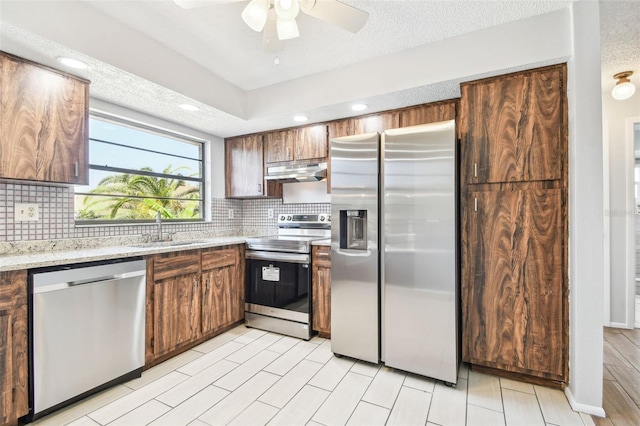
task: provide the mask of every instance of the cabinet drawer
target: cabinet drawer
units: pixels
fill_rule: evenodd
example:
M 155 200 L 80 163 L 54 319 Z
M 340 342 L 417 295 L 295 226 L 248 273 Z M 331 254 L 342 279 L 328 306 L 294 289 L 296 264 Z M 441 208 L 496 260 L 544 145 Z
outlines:
M 231 266 L 236 263 L 237 255 L 237 250 L 230 248 L 225 249 L 221 249 L 213 250 L 206 251 L 202 253 L 202 271 L 214 269 L 226 266 Z
M 169 257 L 160 257 L 154 258 L 154 280 L 156 281 L 178 276 L 190 274 L 199 273 L 200 269 L 200 258 L 199 253 L 196 251 L 192 253 L 176 254 Z
M 27 271 L 22 270 L 20 271 L 12 271 L 0 272 L 0 311 L 12 309 L 27 303 Z
M 313 261 L 314 265 L 318 266 L 331 267 L 331 248 L 327 246 L 314 246 L 312 250 L 313 257 Z

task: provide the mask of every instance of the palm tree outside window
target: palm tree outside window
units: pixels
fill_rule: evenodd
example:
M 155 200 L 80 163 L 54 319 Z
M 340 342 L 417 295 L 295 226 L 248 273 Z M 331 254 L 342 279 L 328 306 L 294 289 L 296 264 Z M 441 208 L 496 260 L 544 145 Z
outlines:
M 203 220 L 204 169 L 203 156 L 203 143 L 183 136 L 161 131 L 135 123 L 128 123 L 93 114 L 90 119 L 89 156 L 89 185 L 75 187 L 75 209 L 76 223 L 150 222 L 154 220 L 159 211 L 164 221 L 194 221 Z

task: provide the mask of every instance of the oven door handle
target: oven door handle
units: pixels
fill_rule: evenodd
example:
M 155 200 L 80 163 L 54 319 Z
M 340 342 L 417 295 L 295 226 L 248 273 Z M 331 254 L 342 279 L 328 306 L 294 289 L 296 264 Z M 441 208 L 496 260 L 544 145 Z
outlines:
M 270 261 L 279 261 L 292 263 L 309 264 L 310 262 L 310 256 L 307 254 L 297 254 L 291 253 L 273 252 L 255 251 L 247 250 L 245 255 L 246 259 L 250 259 Z

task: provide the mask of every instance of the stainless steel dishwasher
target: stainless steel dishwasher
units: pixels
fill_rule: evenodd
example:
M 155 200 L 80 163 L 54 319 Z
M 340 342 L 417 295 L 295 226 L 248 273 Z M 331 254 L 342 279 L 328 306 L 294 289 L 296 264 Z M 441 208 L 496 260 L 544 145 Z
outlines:
M 30 327 L 31 380 L 30 387 L 30 420 L 37 418 L 90 394 L 114 384 L 140 376 L 144 364 L 145 346 L 145 295 L 146 261 L 135 258 L 33 270 L 29 274 L 31 304 Z

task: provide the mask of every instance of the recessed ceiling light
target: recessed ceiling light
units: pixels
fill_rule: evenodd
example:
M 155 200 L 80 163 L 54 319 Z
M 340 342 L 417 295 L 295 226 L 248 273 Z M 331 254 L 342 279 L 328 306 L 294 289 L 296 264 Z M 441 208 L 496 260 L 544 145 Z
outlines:
M 366 109 L 369 107 L 365 104 L 359 103 L 351 105 L 351 109 L 354 111 L 361 111 Z
M 183 110 L 195 112 L 200 110 L 200 108 L 194 105 L 190 104 L 182 104 L 178 106 Z
M 303 122 L 308 120 L 308 117 L 303 115 L 298 115 L 293 117 L 293 120 L 297 122 Z
M 58 57 L 57 60 L 63 64 L 72 68 L 79 69 L 86 69 L 88 68 L 88 64 L 82 61 L 76 59 L 65 57 Z

